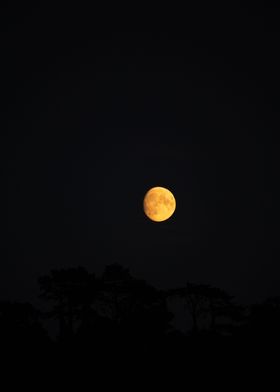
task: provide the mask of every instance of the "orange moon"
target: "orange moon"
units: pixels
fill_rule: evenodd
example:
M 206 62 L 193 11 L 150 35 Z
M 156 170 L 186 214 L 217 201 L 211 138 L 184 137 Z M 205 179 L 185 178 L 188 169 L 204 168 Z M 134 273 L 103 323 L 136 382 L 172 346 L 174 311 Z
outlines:
M 172 216 L 175 211 L 176 207 L 176 201 L 174 196 L 171 191 L 165 188 L 161 187 L 154 187 L 149 190 L 145 195 L 143 205 L 144 211 L 147 217 L 153 221 L 157 222 L 161 222 L 167 220 Z

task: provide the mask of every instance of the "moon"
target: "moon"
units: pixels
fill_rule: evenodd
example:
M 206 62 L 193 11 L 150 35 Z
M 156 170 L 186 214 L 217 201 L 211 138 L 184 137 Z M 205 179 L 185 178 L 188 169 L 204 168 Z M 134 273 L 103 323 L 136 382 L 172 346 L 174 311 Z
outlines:
M 172 216 L 175 211 L 176 207 L 176 201 L 174 196 L 171 191 L 163 187 L 156 186 L 150 189 L 146 194 L 144 198 L 143 206 L 146 216 L 150 219 L 155 222 L 160 222 L 164 221 L 168 219 Z

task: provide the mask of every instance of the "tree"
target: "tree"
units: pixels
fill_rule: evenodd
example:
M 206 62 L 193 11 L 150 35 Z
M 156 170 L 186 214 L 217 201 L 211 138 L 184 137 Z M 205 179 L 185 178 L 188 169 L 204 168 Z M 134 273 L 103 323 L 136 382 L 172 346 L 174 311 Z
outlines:
M 260 342 L 264 342 L 267 340 L 273 340 L 274 344 L 280 343 L 280 297 L 271 297 L 262 302 L 262 303 L 251 306 L 250 313 L 248 318 L 247 331 L 252 338 Z
M 103 304 L 104 313 L 108 316 L 124 331 L 126 335 L 133 335 L 138 339 L 142 336 L 160 335 L 166 332 L 170 326 L 170 322 L 173 316 L 167 309 L 165 296 L 158 290 L 148 284 L 143 280 L 132 277 L 129 270 L 118 264 L 113 264 L 106 267 L 102 278 L 103 284 L 103 288 L 101 300 Z
M 221 289 L 204 284 L 195 284 L 187 282 L 185 287 L 170 290 L 166 293 L 170 297 L 175 297 L 180 298 L 184 301 L 185 307 L 188 311 L 192 320 L 192 332 L 197 333 L 202 329 L 202 325 L 204 322 L 204 328 L 212 331 L 213 332 L 221 331 L 226 325 L 226 321 L 239 321 L 241 317 L 241 308 L 236 306 L 233 302 L 233 297 Z
M 87 317 L 92 303 L 96 297 L 99 289 L 98 280 L 96 279 L 94 274 L 90 274 L 82 267 L 57 270 L 52 270 L 50 274 L 39 278 L 38 281 L 40 288 L 40 297 L 46 301 L 50 301 L 54 303 L 53 309 L 48 314 L 48 316 L 53 317 L 59 320 L 59 336 L 61 340 L 67 336 L 72 337 L 74 333 L 74 324 L 75 320 L 80 320 Z
M 19 345 L 28 345 L 31 349 L 32 345 L 34 347 L 38 344 L 43 344 L 48 341 L 48 337 L 40 321 L 41 312 L 29 303 L 12 302 L 6 301 L 0 301 L 0 336 L 1 346 L 14 344 Z
M 184 287 L 168 290 L 167 295 L 170 297 L 174 297 L 181 298 L 184 302 L 186 310 L 188 310 L 192 320 L 192 329 L 193 333 L 197 333 L 199 329 L 199 318 L 203 313 L 205 309 L 205 294 L 204 296 L 205 287 L 209 287 L 204 285 L 198 285 L 187 282 L 186 286 Z

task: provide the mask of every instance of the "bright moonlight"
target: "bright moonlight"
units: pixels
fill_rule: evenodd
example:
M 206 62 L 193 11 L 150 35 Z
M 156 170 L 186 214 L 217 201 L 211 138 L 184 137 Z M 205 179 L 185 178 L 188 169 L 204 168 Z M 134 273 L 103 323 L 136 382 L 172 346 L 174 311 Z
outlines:
M 161 222 L 166 220 L 170 218 L 173 214 L 176 208 L 176 201 L 174 196 L 171 191 L 165 188 L 161 187 L 154 187 L 149 190 L 146 194 L 144 198 L 144 204 L 143 202 L 144 211 L 147 217 L 153 221 L 157 222 Z

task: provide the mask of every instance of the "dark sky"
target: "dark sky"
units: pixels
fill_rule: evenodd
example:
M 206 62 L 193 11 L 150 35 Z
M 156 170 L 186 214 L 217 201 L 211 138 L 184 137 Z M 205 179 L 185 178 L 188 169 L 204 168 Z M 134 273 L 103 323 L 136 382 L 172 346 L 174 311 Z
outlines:
M 37 295 L 36 278 L 52 269 L 81 265 L 92 271 L 101 272 L 106 264 L 117 261 L 130 268 L 132 273 L 160 287 L 175 287 L 189 281 L 212 284 L 228 290 L 242 300 L 254 301 L 279 293 L 280 282 L 279 235 L 279 82 L 279 10 L 271 8 L 249 9 L 236 5 L 234 9 L 222 9 L 202 14 L 197 10 L 172 22 L 151 23 L 127 27 L 119 22 L 96 25 L 86 10 L 71 10 L 67 13 L 43 9 L 1 10 L 1 115 L 3 122 L 3 193 L 7 196 L 3 205 L 5 231 L 0 268 L 0 298 L 31 299 Z M 174 192 L 177 202 L 176 214 L 168 221 L 159 225 L 148 221 L 141 210 L 145 192 L 155 185 L 165 186 Z

